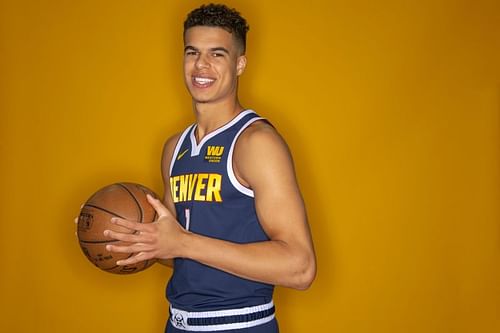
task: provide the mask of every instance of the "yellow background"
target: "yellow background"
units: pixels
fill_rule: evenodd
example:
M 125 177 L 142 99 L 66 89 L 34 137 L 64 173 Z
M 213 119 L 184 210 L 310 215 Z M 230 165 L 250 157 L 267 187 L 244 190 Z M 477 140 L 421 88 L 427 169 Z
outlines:
M 271 120 L 287 140 L 294 155 L 299 180 L 306 201 L 318 259 L 318 277 L 306 293 L 277 287 L 276 302 L 282 332 L 500 332 L 500 168 L 499 130 L 500 122 L 500 4 L 497 0 L 459 1 L 355 1 L 229 1 L 227 2 L 238 8 L 251 24 L 248 43 L 249 66 L 241 81 L 241 101 Z M 98 271 L 84 257 L 75 238 L 73 221 L 81 205 L 97 188 L 118 181 L 140 182 L 162 194 L 159 161 L 164 139 L 194 121 L 189 98 L 182 81 L 182 23 L 187 12 L 201 1 L 119 0 L 0 1 L 0 204 L 0 332 L 162 332 L 168 309 L 162 292 L 171 270 L 158 265 L 135 276 L 118 276 Z

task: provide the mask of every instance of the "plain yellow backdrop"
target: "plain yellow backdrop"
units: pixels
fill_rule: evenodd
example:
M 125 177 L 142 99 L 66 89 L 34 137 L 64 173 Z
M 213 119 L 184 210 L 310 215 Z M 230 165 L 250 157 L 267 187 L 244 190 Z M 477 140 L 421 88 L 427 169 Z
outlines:
M 249 20 L 248 52 L 249 64 L 240 82 L 241 101 L 272 121 L 290 145 L 308 212 L 318 258 L 318 277 L 306 293 L 277 287 L 276 304 L 282 333 L 314 332 L 371 333 L 414 332 L 500 332 L 500 146 L 500 4 L 497 0 L 373 1 L 364 0 L 258 1 L 227 1 Z M 119 276 L 99 271 L 85 259 L 76 241 L 73 220 L 85 199 L 99 187 L 118 181 L 136 181 L 162 193 L 159 163 L 163 140 L 194 121 L 189 98 L 182 81 L 182 23 L 187 12 L 202 1 L 133 0 L 0 1 L 0 205 L 0 332 L 162 332 L 169 308 L 163 294 L 171 270 L 159 265 L 137 275 Z

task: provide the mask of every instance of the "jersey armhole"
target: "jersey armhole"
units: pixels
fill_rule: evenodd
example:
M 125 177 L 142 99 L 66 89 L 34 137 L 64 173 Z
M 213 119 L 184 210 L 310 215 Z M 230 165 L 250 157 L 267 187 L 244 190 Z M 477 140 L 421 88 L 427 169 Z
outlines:
M 193 127 L 195 125 L 191 125 L 186 129 L 185 130 L 179 138 L 176 144 L 170 163 L 169 175 L 171 176 L 175 161 L 181 147 L 183 143 L 185 138 L 190 131 Z
M 242 127 L 237 133 L 234 138 L 229 151 L 227 159 L 227 171 L 229 179 L 231 183 L 234 187 L 236 189 L 241 193 L 250 197 L 254 197 L 254 191 L 240 183 L 237 178 L 234 172 L 233 165 L 233 158 L 234 148 L 237 140 L 241 133 L 249 126 L 254 122 L 260 120 L 266 120 L 261 117 L 255 117 L 246 122 Z

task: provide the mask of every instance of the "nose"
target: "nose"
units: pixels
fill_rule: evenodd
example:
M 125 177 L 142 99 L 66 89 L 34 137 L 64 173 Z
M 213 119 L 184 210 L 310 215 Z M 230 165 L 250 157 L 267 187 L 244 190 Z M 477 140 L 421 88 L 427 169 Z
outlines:
M 207 60 L 206 55 L 200 54 L 197 59 L 195 65 L 197 69 L 202 69 L 207 68 L 209 67 L 209 63 Z

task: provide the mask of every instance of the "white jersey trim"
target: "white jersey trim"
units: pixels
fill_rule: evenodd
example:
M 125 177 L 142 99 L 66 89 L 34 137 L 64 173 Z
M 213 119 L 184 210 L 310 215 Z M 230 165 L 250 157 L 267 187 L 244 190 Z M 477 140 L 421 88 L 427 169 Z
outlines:
M 175 161 L 178 155 L 180 149 L 183 143 L 185 138 L 193 126 L 193 124 L 186 129 L 184 131 L 180 137 L 178 141 L 174 150 L 174 152 L 171 159 L 169 172 L 169 176 L 171 176 Z
M 193 130 L 190 135 L 191 145 L 192 149 L 191 153 L 191 157 L 198 156 L 205 142 L 212 138 L 218 134 L 232 126 L 248 114 L 255 113 L 255 111 L 249 109 L 241 112 L 234 118 L 229 122 L 223 126 L 209 133 L 201 140 L 199 144 L 197 142 L 195 136 L 195 132 L 197 125 L 196 123 L 193 127 Z
M 241 184 L 234 173 L 233 166 L 233 158 L 234 148 L 237 140 L 241 133 L 249 126 L 255 121 L 265 119 L 261 117 L 251 118 L 247 123 L 246 122 L 243 126 L 239 131 L 234 138 L 232 143 L 230 149 L 227 159 L 227 170 L 228 176 L 233 186 L 241 193 L 250 197 L 254 197 L 254 192 L 250 189 Z

